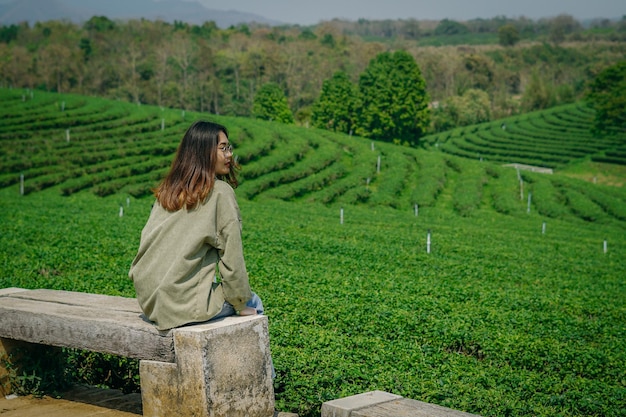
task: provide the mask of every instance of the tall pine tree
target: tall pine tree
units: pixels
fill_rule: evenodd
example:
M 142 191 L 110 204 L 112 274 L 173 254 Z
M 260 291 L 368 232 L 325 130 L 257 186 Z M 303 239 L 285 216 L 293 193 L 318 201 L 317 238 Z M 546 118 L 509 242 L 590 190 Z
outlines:
M 357 113 L 357 126 L 356 133 L 361 136 L 402 144 L 415 145 L 419 142 L 419 138 L 427 131 L 430 121 L 429 97 L 426 91 L 425 82 L 420 70 L 413 56 L 405 51 L 398 51 L 394 53 L 385 52 L 376 56 L 361 75 L 359 79 L 359 95 L 360 101 Z
M 356 98 L 356 87 L 349 79 L 347 74 L 343 71 L 339 71 L 334 74 L 332 78 L 324 81 L 319 99 L 314 104 L 311 117 L 313 126 L 342 133 L 348 133 L 353 129 Z

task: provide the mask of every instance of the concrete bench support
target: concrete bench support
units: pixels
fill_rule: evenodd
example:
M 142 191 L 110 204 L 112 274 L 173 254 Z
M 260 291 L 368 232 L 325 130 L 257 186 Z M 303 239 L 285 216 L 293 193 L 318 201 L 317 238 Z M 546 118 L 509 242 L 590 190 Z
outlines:
M 330 401 L 323 403 L 321 411 L 321 417 L 481 417 L 476 415 L 432 404 L 410 399 L 407 399 L 397 395 L 381 391 L 373 391 L 352 396 Z
M 261 316 L 251 316 L 243 318 L 226 318 L 220 321 L 173 330 L 176 363 L 169 363 L 145 360 L 140 363 L 143 411 L 144 416 L 164 416 L 180 415 L 199 416 L 268 417 L 274 415 L 274 395 L 271 374 L 272 370 L 266 317 Z
M 228 317 L 218 320 L 161 332 L 145 319 L 135 299 L 103 295 L 47 290 L 10 289 L 0 289 L 0 353 L 10 353 L 18 340 L 22 343 L 66 347 L 105 353 L 139 359 L 143 410 L 143 416 L 254 417 L 274 417 L 274 396 L 267 316 Z M 0 385 L 5 395 L 10 389 L 0 368 Z

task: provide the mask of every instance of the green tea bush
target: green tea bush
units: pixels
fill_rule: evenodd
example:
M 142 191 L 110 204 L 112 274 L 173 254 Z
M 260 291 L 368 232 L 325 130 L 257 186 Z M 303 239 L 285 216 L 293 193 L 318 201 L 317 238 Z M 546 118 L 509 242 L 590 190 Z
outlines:
M 446 164 L 440 153 L 423 153 L 418 158 L 419 165 L 416 185 L 411 197 L 412 203 L 427 207 L 433 206 L 438 196 L 443 189 L 446 183 Z
M 554 186 L 550 178 L 543 174 L 538 174 L 524 173 L 522 177 L 527 191 L 532 193 L 532 203 L 539 214 L 551 218 L 566 218 L 570 213 L 566 205 L 566 200 L 560 189 Z
M 520 213 L 520 200 L 519 183 L 515 171 L 510 168 L 504 168 L 489 166 L 484 170 L 491 177 L 488 183 L 489 193 L 493 207 L 498 213 L 510 215 Z
M 453 206 L 455 211 L 460 215 L 464 217 L 470 216 L 480 205 L 483 194 L 483 188 L 486 182 L 483 169 L 480 165 L 470 165 L 461 171 L 458 176 L 453 194 Z
M 603 220 L 607 217 L 602 209 L 591 200 L 581 193 L 573 189 L 568 187 L 563 184 L 558 184 L 566 200 L 568 206 L 574 215 L 586 221 L 593 222 Z

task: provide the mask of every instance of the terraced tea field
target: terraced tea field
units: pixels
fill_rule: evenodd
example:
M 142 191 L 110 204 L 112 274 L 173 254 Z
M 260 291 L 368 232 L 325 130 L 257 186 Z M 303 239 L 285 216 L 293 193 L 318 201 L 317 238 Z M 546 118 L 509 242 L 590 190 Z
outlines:
M 462 216 L 469 216 L 474 210 L 485 209 L 511 215 L 528 212 L 527 195 L 531 194 L 531 209 L 549 217 L 575 217 L 589 221 L 612 222 L 625 220 L 624 191 L 613 187 L 587 187 L 569 179 L 516 171 L 496 164 L 479 163 L 478 154 L 486 162 L 531 164 L 555 168 L 590 156 L 596 161 L 626 162 L 620 155 L 626 139 L 618 137 L 592 138 L 588 128 L 591 116 L 588 109 L 577 104 L 494 123 L 479 125 L 425 138 L 424 145 L 428 150 L 406 148 L 318 130 L 252 120 L 210 116 L 229 127 L 238 158 L 244 167 L 239 195 L 252 200 L 268 198 L 329 204 L 364 204 L 410 210 L 432 207 L 441 210 L 452 209 Z M 22 91 L 0 90 L 3 122 L 0 126 L 0 188 L 21 185 L 24 195 L 54 186 L 65 197 L 86 189 L 100 196 L 122 193 L 135 197 L 146 196 L 167 170 L 180 138 L 191 121 L 206 115 L 97 99 L 37 92 L 34 96 Z
M 625 416 L 626 386 L 626 189 L 583 181 L 560 173 L 578 166 L 572 162 L 605 157 L 621 147 L 619 140 L 600 138 L 594 146 L 581 142 L 575 146 L 590 153 L 573 153 L 551 129 L 536 128 L 546 140 L 525 148 L 520 144 L 515 157 L 460 156 L 443 145 L 463 146 L 462 142 L 427 137 L 423 149 L 411 149 L 314 129 L 150 107 L 94 98 L 0 89 L 0 287 L 50 288 L 133 296 L 134 290 L 126 275 L 153 200 L 148 193 L 168 167 L 182 134 L 193 119 L 206 118 L 228 125 L 242 168 L 243 181 L 237 192 L 244 221 L 245 255 L 253 289 L 262 296 L 270 322 L 271 347 L 277 374 L 275 385 L 277 409 L 317 417 L 323 401 L 372 390 L 380 390 L 485 416 Z M 68 353 L 74 375 L 83 381 L 131 388 L 136 382 L 136 364 L 109 358 L 104 360 Z M 514 135 L 525 135 L 521 119 L 509 119 L 504 130 L 499 123 L 466 128 L 507 136 L 513 150 Z M 554 175 L 503 167 L 503 163 L 522 163 L 554 167 Z M 576 104 L 551 110 L 552 118 L 579 109 L 580 136 L 588 111 Z M 619 164 L 609 164 L 613 172 L 621 173 Z M 495 149 L 487 139 L 485 149 Z
M 573 161 L 589 157 L 592 161 L 626 165 L 626 135 L 622 133 L 612 136 L 594 136 L 590 130 L 593 114 L 593 110 L 582 103 L 576 103 L 561 106 L 546 110 L 467 127 L 460 128 L 434 135 L 427 136 L 423 141 L 431 147 L 439 147 L 443 152 L 464 157 L 500 163 L 516 163 L 553 168 L 560 168 Z

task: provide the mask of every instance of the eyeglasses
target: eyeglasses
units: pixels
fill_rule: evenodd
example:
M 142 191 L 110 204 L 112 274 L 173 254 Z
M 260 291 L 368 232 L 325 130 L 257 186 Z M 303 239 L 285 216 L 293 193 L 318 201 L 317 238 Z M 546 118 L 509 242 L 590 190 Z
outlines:
M 228 154 L 233 154 L 233 148 L 231 144 L 227 144 L 229 145 L 224 145 L 217 148 L 225 155 Z

